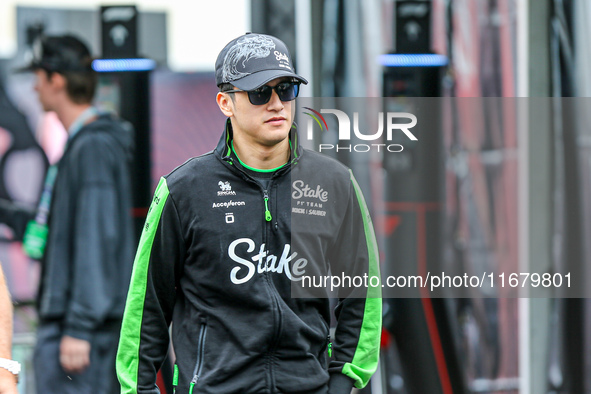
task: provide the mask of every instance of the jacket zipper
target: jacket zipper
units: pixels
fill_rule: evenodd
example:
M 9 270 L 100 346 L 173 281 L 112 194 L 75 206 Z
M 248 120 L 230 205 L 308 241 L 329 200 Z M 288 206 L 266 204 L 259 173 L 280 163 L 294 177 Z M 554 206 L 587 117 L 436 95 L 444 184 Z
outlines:
M 189 394 L 192 394 L 195 387 L 199 379 L 202 370 L 203 362 L 204 345 L 206 334 L 207 328 L 206 323 L 201 323 L 198 341 L 197 355 L 197 359 L 193 373 L 194 375 L 190 383 Z
M 271 355 L 275 353 L 277 346 L 281 329 L 281 319 L 279 302 L 277 293 L 268 272 L 265 272 L 265 276 L 272 298 L 275 307 L 274 318 L 273 320 L 276 327 L 271 348 L 270 349 L 269 354 Z M 272 225 L 272 216 L 269 207 L 269 193 L 267 189 L 263 189 L 263 194 L 265 206 L 265 214 L 264 235 L 263 241 L 269 248 L 269 228 L 267 224 L 268 223 Z M 270 381 L 271 385 L 270 389 L 273 394 L 275 391 L 275 378 L 272 364 L 270 362 L 269 369 Z
M 281 325 L 280 310 L 277 292 L 275 291 L 267 272 L 265 272 L 265 278 L 274 302 L 276 310 L 274 318 L 274 322 L 277 328 L 275 331 L 273 345 L 270 351 L 270 354 L 274 353 L 277 347 Z M 237 169 L 245 175 L 247 180 L 256 184 L 262 189 L 265 209 L 265 223 L 271 222 L 273 218 L 269 206 L 269 192 L 257 181 L 240 169 Z M 268 226 L 264 223 L 263 227 L 263 243 L 268 246 Z M 273 393 L 275 384 L 274 379 L 274 375 L 271 365 L 269 371 L 271 383 L 271 390 Z M 192 382 L 189 394 L 193 394 L 192 391 L 195 384 Z M 232 164 L 231 158 L 228 158 L 229 163 Z M 276 221 L 275 228 L 277 229 L 278 225 Z M 196 383 L 195 376 L 193 379 Z
M 329 358 L 332 357 L 332 345 L 330 333 L 330 327 L 329 325 L 319 313 L 319 316 L 323 325 L 328 333 L 326 338 L 325 345 L 323 348 L 323 352 L 325 349 Z

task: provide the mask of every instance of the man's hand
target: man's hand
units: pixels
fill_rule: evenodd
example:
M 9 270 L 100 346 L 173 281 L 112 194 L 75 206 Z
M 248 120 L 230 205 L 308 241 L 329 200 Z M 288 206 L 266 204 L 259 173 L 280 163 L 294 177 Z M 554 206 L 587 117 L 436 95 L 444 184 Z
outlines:
M 60 346 L 60 363 L 64 371 L 72 373 L 82 373 L 90 363 L 90 352 L 91 346 L 88 341 L 64 335 L 62 338 Z
M 16 381 L 16 377 L 12 373 L 7 370 L 0 368 L 0 394 L 18 394 Z

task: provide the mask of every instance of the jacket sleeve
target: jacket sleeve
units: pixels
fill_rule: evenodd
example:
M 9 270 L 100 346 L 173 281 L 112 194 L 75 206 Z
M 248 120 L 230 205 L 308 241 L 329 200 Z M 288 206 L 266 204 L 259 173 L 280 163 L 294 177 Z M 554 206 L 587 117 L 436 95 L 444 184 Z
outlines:
M 333 254 L 330 258 L 332 275 L 366 278 L 362 287 L 352 288 L 342 288 L 339 294 L 339 300 L 335 312 L 337 323 L 333 345 L 333 359 L 329 364 L 330 382 L 330 394 L 349 393 L 353 385 L 358 388 L 363 388 L 377 369 L 382 323 L 381 282 L 379 268 L 379 258 L 374 230 L 362 193 L 352 173 L 350 173 L 351 184 L 348 203 Z
M 22 241 L 26 227 L 29 221 L 34 219 L 36 212 L 35 208 L 30 207 L 4 199 L 0 199 L 0 223 L 4 223 L 12 229 L 14 240 Z
M 53 238 L 61 247 L 68 248 L 71 255 L 71 267 L 70 296 L 65 315 L 64 334 L 89 341 L 97 327 L 102 324 L 121 297 L 121 292 L 113 291 L 113 286 L 129 276 L 131 262 L 125 267 L 116 265 L 120 236 L 123 229 L 119 228 L 119 215 L 129 215 L 131 212 L 120 212 L 119 200 L 131 196 L 122 196 L 116 185 L 114 178 L 113 161 L 117 159 L 109 153 L 109 144 L 103 139 L 89 138 L 77 146 L 74 153 L 76 168 L 63 169 L 76 178 L 76 183 L 72 185 L 72 190 L 65 191 L 71 196 L 71 203 L 75 206 L 70 217 L 60 217 L 59 220 L 71 220 L 71 234 L 56 233 Z M 52 211 L 52 215 L 63 215 L 68 213 Z
M 122 328 L 116 363 L 117 373 L 121 386 L 121 393 L 159 393 L 156 383 L 157 372 L 162 364 L 169 346 L 169 331 L 175 300 L 175 286 L 178 282 L 178 266 L 184 257 L 182 236 L 178 214 L 169 192 L 166 179 L 162 178 L 155 192 L 142 233 L 135 259 L 131 281 L 122 324 Z

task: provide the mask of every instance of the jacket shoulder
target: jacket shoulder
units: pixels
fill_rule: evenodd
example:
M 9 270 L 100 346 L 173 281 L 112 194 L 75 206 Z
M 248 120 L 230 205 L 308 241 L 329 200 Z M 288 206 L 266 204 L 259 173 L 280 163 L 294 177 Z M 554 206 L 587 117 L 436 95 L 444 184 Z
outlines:
M 169 173 L 163 176 L 166 180 L 169 187 L 177 183 L 189 180 L 197 180 L 209 171 L 212 166 L 218 165 L 218 161 L 213 151 L 211 151 L 202 155 L 190 158 L 182 164 L 178 166 Z
M 103 135 L 107 135 L 109 134 L 121 138 L 133 138 L 134 133 L 134 129 L 131 123 L 114 115 L 109 113 L 105 113 L 100 115 L 96 120 L 84 126 L 80 131 L 81 136 L 83 135 L 87 138 L 91 138 L 92 136 Z
M 101 115 L 98 119 L 82 127 L 77 135 L 72 138 L 72 144 L 81 145 L 101 146 L 115 143 L 127 150 L 133 150 L 134 146 L 134 131 L 131 123 L 116 117 L 108 115 Z

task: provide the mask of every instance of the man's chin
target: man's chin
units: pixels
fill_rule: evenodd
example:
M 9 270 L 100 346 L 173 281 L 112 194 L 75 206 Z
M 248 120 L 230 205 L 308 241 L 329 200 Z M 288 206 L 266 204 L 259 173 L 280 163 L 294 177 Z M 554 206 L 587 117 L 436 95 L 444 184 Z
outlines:
M 286 137 L 280 138 L 268 138 L 263 141 L 261 141 L 262 145 L 264 145 L 268 147 L 273 147 L 281 143 L 286 140 L 287 136 Z

